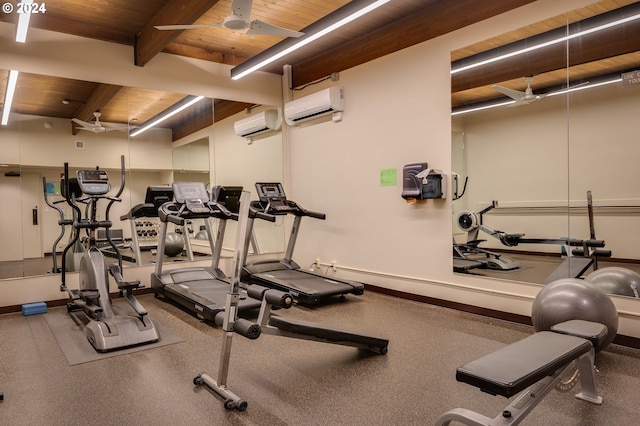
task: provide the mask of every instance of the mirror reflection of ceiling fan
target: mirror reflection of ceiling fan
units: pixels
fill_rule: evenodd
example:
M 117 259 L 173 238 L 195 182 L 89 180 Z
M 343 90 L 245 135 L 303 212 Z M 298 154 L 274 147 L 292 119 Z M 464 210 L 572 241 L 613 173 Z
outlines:
M 507 88 L 503 86 L 497 85 L 493 85 L 492 88 L 515 100 L 515 103 L 510 104 L 509 106 L 517 106 L 527 104 L 541 99 L 546 95 L 538 95 L 534 94 L 531 85 L 533 78 L 532 76 L 530 77 L 524 77 L 527 84 L 525 91 L 520 91 L 512 89 Z
M 292 37 L 296 38 L 304 35 L 304 33 L 287 29 L 258 20 L 250 20 L 250 16 L 252 7 L 253 0 L 233 0 L 231 6 L 231 15 L 225 17 L 223 21 L 215 24 L 199 25 L 170 25 L 154 26 L 159 30 L 181 30 L 199 28 L 218 28 L 222 27 L 233 30 L 247 30 L 244 34 L 255 35 L 268 35 L 284 37 Z
M 534 76 L 524 77 L 527 84 L 525 91 L 520 91 L 508 88 L 498 85 L 494 85 L 491 87 L 516 101 L 508 105 L 510 107 L 528 104 L 548 96 L 558 95 L 580 89 L 590 84 L 590 81 L 584 81 L 562 89 L 542 94 L 534 94 L 531 85 Z
M 129 126 L 128 125 L 110 126 L 104 126 L 100 121 L 101 112 L 94 112 L 95 121 L 89 122 L 81 120 L 77 118 L 73 118 L 71 120 L 82 127 L 76 127 L 77 130 L 85 130 L 90 131 L 96 133 L 100 133 L 110 131 L 117 131 L 115 130 L 123 131 L 127 130 Z

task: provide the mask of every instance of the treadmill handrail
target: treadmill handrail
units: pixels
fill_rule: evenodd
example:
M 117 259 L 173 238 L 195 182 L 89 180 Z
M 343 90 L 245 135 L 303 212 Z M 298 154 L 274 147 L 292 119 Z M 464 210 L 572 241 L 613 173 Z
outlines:
M 172 201 L 161 205 L 158 210 L 158 216 L 163 223 L 168 221 L 179 225 L 183 224 L 185 219 L 203 218 L 214 217 L 222 219 L 227 219 L 238 220 L 238 214 L 230 211 L 224 206 L 219 203 L 211 201 L 203 204 L 208 208 L 208 212 L 198 213 L 194 212 L 188 209 L 185 204 Z
M 310 217 L 322 220 L 326 220 L 326 215 L 325 213 L 308 210 L 300 206 L 296 203 L 292 201 L 288 200 L 287 199 L 287 203 L 293 203 L 297 208 L 300 211 L 301 215 Z
M 257 215 L 260 213 L 264 213 L 270 215 L 280 215 L 291 214 L 297 216 L 306 216 L 322 220 L 326 220 L 326 214 L 324 213 L 312 211 L 304 208 L 291 200 L 285 199 L 284 202 L 286 208 L 279 209 L 273 208 L 269 202 L 265 203 L 261 201 L 253 201 L 251 204 L 252 211 L 255 212 L 254 215 L 259 218 L 272 221 L 271 219 L 266 219 Z
M 272 214 L 266 212 L 255 207 L 260 206 L 262 209 L 260 202 L 251 202 L 249 209 L 249 218 L 257 218 L 268 221 L 272 222 L 276 222 L 276 217 Z

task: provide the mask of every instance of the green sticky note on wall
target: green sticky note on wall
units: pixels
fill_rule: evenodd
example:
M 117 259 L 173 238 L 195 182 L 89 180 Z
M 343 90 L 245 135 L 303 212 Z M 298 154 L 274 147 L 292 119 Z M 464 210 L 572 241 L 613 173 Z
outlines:
M 380 172 L 380 186 L 397 186 L 397 168 L 390 168 L 388 169 L 382 169 Z

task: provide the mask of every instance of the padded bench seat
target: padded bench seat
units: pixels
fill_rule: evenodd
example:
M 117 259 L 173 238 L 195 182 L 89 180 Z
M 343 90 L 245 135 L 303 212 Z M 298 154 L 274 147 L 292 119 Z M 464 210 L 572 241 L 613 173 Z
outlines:
M 470 362 L 457 369 L 456 380 L 478 387 L 483 391 L 495 395 L 500 395 L 509 398 L 519 393 L 547 376 L 551 375 L 559 369 L 591 350 L 592 344 L 583 338 L 546 331 L 541 331 L 478 359 Z
M 573 361 L 577 361 L 581 387 L 581 392 L 575 395 L 578 399 L 595 404 L 602 404 L 602 398 L 597 394 L 595 382 L 594 365 L 595 349 L 607 337 L 607 327 L 598 323 L 581 320 L 571 320 L 553 326 L 550 331 L 541 331 L 478 359 L 470 362 L 457 369 L 456 376 L 458 381 L 473 385 L 490 394 L 513 398 L 501 413 L 492 419 L 476 412 L 462 408 L 455 408 L 439 417 L 436 426 L 447 426 L 453 421 L 473 426 L 499 426 L 519 424 L 556 384 Z
M 582 320 L 570 320 L 555 325 L 551 327 L 551 331 L 557 333 L 570 335 L 580 337 L 589 340 L 597 351 L 602 345 L 607 338 L 608 329 L 606 325 L 594 322 Z

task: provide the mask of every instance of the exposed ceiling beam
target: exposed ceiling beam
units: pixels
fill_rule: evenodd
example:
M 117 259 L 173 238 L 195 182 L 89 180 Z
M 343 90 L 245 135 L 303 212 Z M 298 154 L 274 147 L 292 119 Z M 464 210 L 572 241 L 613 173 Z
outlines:
M 218 122 L 250 107 L 254 106 L 254 104 L 250 103 L 239 102 L 226 100 L 220 100 L 216 99 L 214 105 L 214 122 Z
M 417 12 L 383 26 L 364 35 L 346 42 L 342 42 L 335 49 L 328 49 L 324 52 L 296 64 L 292 66 L 293 87 L 297 87 L 324 77 L 331 73 L 345 70 L 382 56 L 436 37 L 533 2 L 532 0 L 488 1 L 479 8 L 477 0 L 459 0 L 457 1 L 440 1 L 429 4 Z
M 51 14 L 32 14 L 30 21 L 30 26 L 34 28 L 38 28 L 55 32 L 79 35 L 91 34 L 91 38 L 106 41 L 119 43 L 133 46 L 134 40 L 133 34 L 104 26 L 97 25 L 72 19 L 69 19 Z
M 123 87 L 118 85 L 103 84 L 99 84 L 81 108 L 76 113 L 74 117 L 84 121 L 90 121 L 93 117 L 94 112 L 98 111 L 108 103 Z M 73 122 L 71 122 L 72 129 L 72 133 L 74 136 L 78 132 Z
M 207 11 L 219 1 L 217 0 L 182 0 L 178 1 L 170 1 L 149 21 L 141 32 L 136 37 L 134 52 L 134 62 L 136 66 L 145 66 L 154 56 L 160 52 L 179 35 L 182 31 L 160 31 L 155 29 L 154 26 L 159 25 L 191 25 Z
M 237 65 L 248 58 L 235 55 L 233 57 L 222 52 L 208 50 L 197 47 L 189 46 L 183 44 L 171 43 L 162 50 L 163 52 L 188 57 L 231 65 Z

